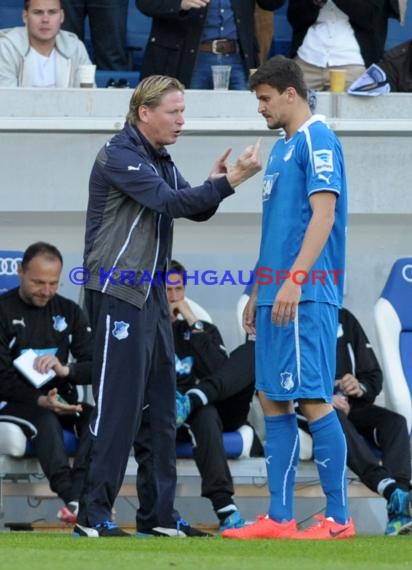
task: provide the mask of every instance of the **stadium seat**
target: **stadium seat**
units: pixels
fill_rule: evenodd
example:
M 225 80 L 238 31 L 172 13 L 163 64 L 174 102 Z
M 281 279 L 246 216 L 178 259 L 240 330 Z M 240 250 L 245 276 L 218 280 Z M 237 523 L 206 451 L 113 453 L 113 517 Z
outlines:
M 12 28 L 18 26 L 23 26 L 22 14 L 23 10 L 23 0 L 1 0 L 0 5 L 0 28 Z
M 411 401 L 412 387 L 412 257 L 398 259 L 393 265 L 383 290 L 374 308 L 374 314 L 377 337 L 384 377 L 383 388 L 387 407 L 403 415 L 406 419 L 409 432 L 411 432 L 412 422 L 412 405 Z
M 211 315 L 199 304 L 193 300 L 185 296 L 185 299 L 188 303 L 192 311 L 198 319 L 209 323 L 213 323 L 213 321 Z M 178 318 L 181 319 L 184 318 L 179 314 Z
M 245 424 L 235 431 L 231 432 L 225 432 L 222 434 L 223 444 L 227 458 L 235 459 L 236 458 L 245 458 L 250 457 L 250 454 L 253 443 L 254 435 L 253 427 Z M 187 442 L 177 442 L 176 447 L 176 453 L 178 458 L 193 458 L 193 448 L 191 443 Z
M 392 19 L 389 20 L 387 40 L 386 39 L 385 50 L 387 51 L 392 48 L 399 44 L 412 39 L 412 9 L 411 5 L 409 5 L 406 12 L 405 21 L 402 26 L 398 20 Z
M 273 38 L 271 48 L 269 53 L 270 57 L 280 54 L 287 56 L 289 55 L 292 35 L 292 29 L 287 19 L 287 1 L 282 7 L 273 12 L 274 28 Z

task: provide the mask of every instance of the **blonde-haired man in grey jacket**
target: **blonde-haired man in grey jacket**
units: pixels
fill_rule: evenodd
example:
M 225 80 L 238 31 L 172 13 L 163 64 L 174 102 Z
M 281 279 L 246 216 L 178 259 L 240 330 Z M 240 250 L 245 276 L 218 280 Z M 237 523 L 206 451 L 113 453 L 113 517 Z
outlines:
M 60 30 L 64 17 L 60 0 L 26 0 L 22 14 L 25 27 L 19 27 L 0 30 L 0 87 L 79 87 L 80 83 L 78 71 L 80 65 L 86 65 L 91 63 L 85 47 L 75 34 Z

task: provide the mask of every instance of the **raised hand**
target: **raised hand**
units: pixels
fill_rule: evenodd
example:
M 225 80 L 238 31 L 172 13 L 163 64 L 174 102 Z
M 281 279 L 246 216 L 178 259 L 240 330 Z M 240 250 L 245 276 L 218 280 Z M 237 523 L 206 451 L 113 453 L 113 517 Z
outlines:
M 210 179 L 223 176 L 227 174 L 229 170 L 229 166 L 227 160 L 228 157 L 232 151 L 230 147 L 221 155 L 215 163 L 209 176 Z
M 235 187 L 253 176 L 262 169 L 262 164 L 260 152 L 261 138 L 258 138 L 255 144 L 247 147 L 239 156 L 233 166 L 229 168 L 227 176 L 228 180 L 232 187 Z

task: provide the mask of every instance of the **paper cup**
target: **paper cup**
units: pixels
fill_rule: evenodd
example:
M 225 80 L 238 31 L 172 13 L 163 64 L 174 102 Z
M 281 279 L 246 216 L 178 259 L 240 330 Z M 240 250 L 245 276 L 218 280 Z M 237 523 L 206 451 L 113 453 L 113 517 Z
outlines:
M 345 90 L 347 74 L 347 71 L 343 69 L 330 69 L 329 73 L 330 89 L 331 92 L 344 92 Z
M 94 87 L 95 83 L 95 79 L 96 65 L 91 64 L 89 65 L 80 65 L 78 68 L 78 73 L 79 77 L 80 87 L 85 88 L 90 88 Z
M 231 67 L 230 65 L 212 65 L 211 68 L 212 68 L 213 86 L 214 90 L 228 90 L 230 77 Z

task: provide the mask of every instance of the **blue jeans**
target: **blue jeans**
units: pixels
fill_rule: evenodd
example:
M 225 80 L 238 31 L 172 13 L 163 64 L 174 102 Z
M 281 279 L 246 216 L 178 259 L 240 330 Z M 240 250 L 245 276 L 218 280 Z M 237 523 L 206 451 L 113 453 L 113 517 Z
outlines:
M 88 46 L 89 29 L 85 30 L 85 20 L 87 15 L 89 20 L 93 54 L 92 58 L 98 69 L 109 70 L 128 70 L 127 46 L 126 37 L 128 5 L 128 0 L 62 0 L 62 5 L 65 14 L 65 18 L 62 28 L 76 34 Z
M 199 52 L 190 85 L 190 89 L 213 89 L 212 73 L 211 68 L 212 65 L 232 65 L 231 69 L 229 89 L 234 90 L 247 90 L 247 72 L 241 56 L 237 53 L 224 55 L 204 52 Z

